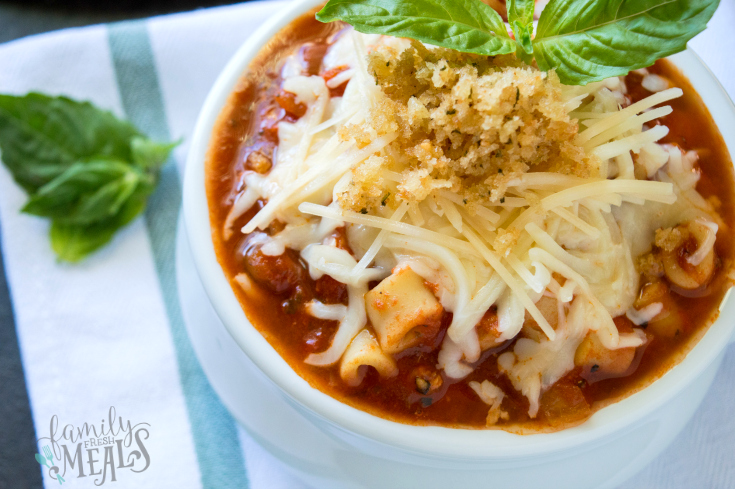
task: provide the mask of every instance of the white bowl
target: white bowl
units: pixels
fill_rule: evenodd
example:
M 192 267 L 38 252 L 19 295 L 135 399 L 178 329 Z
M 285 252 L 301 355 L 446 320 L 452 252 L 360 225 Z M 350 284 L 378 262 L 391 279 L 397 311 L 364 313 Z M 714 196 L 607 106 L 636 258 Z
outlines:
M 251 35 L 226 66 L 205 101 L 194 132 L 189 153 L 184 184 L 184 217 L 193 259 L 205 290 L 224 328 L 203 328 L 205 321 L 189 321 L 189 334 L 207 376 L 227 407 L 262 445 L 316 487 L 445 488 L 464 484 L 495 485 L 506 488 L 545 487 L 576 488 L 615 487 L 647 464 L 671 442 L 693 415 L 710 386 L 735 327 L 735 304 L 724 300 L 719 318 L 683 361 L 645 389 L 599 411 L 582 425 L 554 433 L 520 436 L 497 430 L 470 430 L 411 426 L 392 422 L 352 408 L 315 389 L 293 371 L 248 320 L 216 258 L 212 240 L 205 186 L 205 158 L 215 121 L 244 71 L 263 45 L 290 21 L 321 4 L 324 0 L 301 0 L 294 2 Z M 735 154 L 735 108 L 719 83 L 697 56 L 688 50 L 670 58 L 686 75 L 705 102 L 720 129 L 731 154 Z

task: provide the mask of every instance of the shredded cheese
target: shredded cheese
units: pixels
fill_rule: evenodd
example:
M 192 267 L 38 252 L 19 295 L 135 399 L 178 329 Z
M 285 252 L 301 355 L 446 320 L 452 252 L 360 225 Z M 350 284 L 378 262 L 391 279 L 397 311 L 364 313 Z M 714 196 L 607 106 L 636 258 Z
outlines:
M 467 377 L 482 354 L 477 326 L 491 307 L 497 307 L 499 342 L 516 339 L 529 315 L 546 337 L 517 339 L 512 350 L 498 356 L 498 367 L 530 402 L 529 415 L 536 416 L 540 394 L 572 368 L 574 351 L 588 331 L 594 331 L 606 349 L 640 346 L 645 340 L 643 333 L 619 334 L 612 317 L 625 313 L 638 325 L 661 313 L 660 302 L 636 312 L 628 296 L 638 285 L 630 244 L 620 216 L 631 205 L 671 205 L 680 197 L 705 210 L 709 204 L 696 192 L 696 154 L 682 154 L 678 148 L 657 144 L 669 131 L 663 124 L 646 130 L 649 123 L 671 113 L 671 106 L 655 107 L 684 94 L 679 88 L 665 89 L 625 108 L 625 82 L 617 78 L 581 87 L 563 87 L 555 76 L 497 57 L 473 66 L 468 55 L 382 38 L 375 43 L 353 31 L 336 42 L 324 65 L 348 67 L 328 81 L 284 70 L 284 89 L 294 92 L 308 110 L 297 122 L 280 122 L 277 162 L 268 175 L 245 173 L 246 187 L 229 211 L 224 230 L 226 239 L 232 235 L 234 222 L 260 198 L 268 202 L 240 231 L 245 234 L 269 227 L 276 219 L 283 223 L 278 232 L 255 237 L 265 255 L 280 255 L 287 248 L 299 250 L 313 280 L 326 274 L 348 287 L 348 305 L 310 301 L 302 307 L 312 317 L 340 322 L 329 348 L 304 359 L 309 365 L 326 366 L 337 363 L 367 324 L 365 297 L 369 284 L 409 265 L 424 280 L 452 319 L 437 359 L 448 378 Z M 469 384 L 490 407 L 488 423 L 502 419 L 502 391 L 487 381 Z M 688 263 L 697 266 L 713 246 L 718 225 L 708 220 L 706 237 Z M 344 224 L 354 255 L 337 247 L 331 233 Z M 555 299 L 558 318 L 547 319 L 536 304 L 542 296 Z M 419 53 L 431 48 L 436 62 L 401 56 L 402 51 Z M 411 83 L 397 79 L 399 62 L 410 63 Z M 234 279 L 250 295 L 258 290 L 245 274 Z M 346 84 L 344 96 L 330 98 L 330 89 Z M 641 164 L 651 180 L 635 179 Z

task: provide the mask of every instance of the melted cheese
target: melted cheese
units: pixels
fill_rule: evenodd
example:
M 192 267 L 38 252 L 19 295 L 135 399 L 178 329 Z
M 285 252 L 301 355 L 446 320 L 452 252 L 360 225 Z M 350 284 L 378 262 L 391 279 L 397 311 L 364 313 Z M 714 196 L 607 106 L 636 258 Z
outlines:
M 284 89 L 293 92 L 307 107 L 306 115 L 294 123 L 280 122 L 277 163 L 268 175 L 246 174 L 246 189 L 234 204 L 227 219 L 225 236 L 232 234 L 232 223 L 262 197 L 268 202 L 240 232 L 247 234 L 266 227 L 276 218 L 287 224 L 277 235 L 260 237 L 263 253 L 277 256 L 289 248 L 299 250 L 314 280 L 325 274 L 348 286 L 348 305 L 326 305 L 314 300 L 303 306 L 308 315 L 340 323 L 328 349 L 308 356 L 306 363 L 318 366 L 332 365 L 342 359 L 343 377 L 350 383 L 360 382 L 359 365 L 381 366 L 383 375 L 392 375 L 391 361 L 368 331 L 364 298 L 370 281 L 384 279 L 392 269 L 408 267 L 432 285 L 443 308 L 453 314 L 437 360 L 447 376 L 460 379 L 470 374 L 481 353 L 476 326 L 491 306 L 497 306 L 500 341 L 515 339 L 529 314 L 542 330 L 545 337 L 517 339 L 514 349 L 498 357 L 499 368 L 530 401 L 529 415 L 536 416 L 540 394 L 574 367 L 574 351 L 590 329 L 607 349 L 639 346 L 644 340 L 642 333 L 619 334 L 612 317 L 626 313 L 636 322 L 654 316 L 655 309 L 632 310 L 639 279 L 632 261 L 652 242 L 653 226 L 685 216 L 710 216 L 710 206 L 694 189 L 699 174 L 694 170 L 696 157 L 656 143 L 669 132 L 664 125 L 645 130 L 645 124 L 671 113 L 671 107 L 653 107 L 682 95 L 680 88 L 665 89 L 622 110 L 624 84 L 618 77 L 583 87 L 564 87 L 562 109 L 579 119 L 581 130 L 574 142 L 600 161 L 592 175 L 518 171 L 502 177 L 506 195 L 502 198 L 470 202 L 456 191 L 458 182 L 431 180 L 428 172 L 416 176 L 425 179 L 413 187 L 427 190 L 424 200 L 411 200 L 401 193 L 408 157 L 395 145 L 400 129 L 370 126 L 373 108 L 384 107 L 387 99 L 368 70 L 364 55 L 369 47 L 388 42 L 397 54 L 405 47 L 405 41 L 351 32 L 341 36 L 324 58 L 323 69 L 347 65 L 347 69 L 325 84 L 321 77 L 304 77 L 289 65 L 284 70 Z M 377 171 L 388 195 L 378 208 L 356 212 L 342 207 L 338 198 L 360 177 L 355 169 L 370 157 L 390 162 Z M 499 409 L 503 391 L 487 381 L 470 385 L 492 409 Z M 558 322 L 553 327 L 535 304 L 543 296 L 557 300 Z M 338 227 L 346 224 L 352 255 L 326 238 Z M 635 180 L 632 153 L 637 153 L 652 180 Z M 366 127 L 359 142 L 338 131 L 353 126 Z M 412 118 L 420 118 L 425 107 L 415 100 L 407 106 Z M 329 99 L 329 89 L 347 82 L 343 97 Z M 715 224 L 705 245 L 709 249 L 717 229 Z M 566 278 L 563 286 L 552 277 L 552 271 Z M 441 74 L 434 73 L 431 83 L 444 83 Z M 253 289 L 247 280 L 238 280 L 247 291 Z

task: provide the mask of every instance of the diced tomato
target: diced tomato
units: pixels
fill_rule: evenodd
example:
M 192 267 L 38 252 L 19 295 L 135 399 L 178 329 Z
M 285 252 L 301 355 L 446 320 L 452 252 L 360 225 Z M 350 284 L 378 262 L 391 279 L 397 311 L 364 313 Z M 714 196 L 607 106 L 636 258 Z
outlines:
M 276 102 L 285 110 L 287 114 L 292 116 L 297 119 L 302 117 L 307 112 L 307 107 L 305 104 L 296 102 L 296 96 L 293 92 L 281 91 L 275 98 Z
M 322 78 L 327 82 L 329 81 L 339 74 L 350 68 L 346 65 L 342 65 L 326 71 L 321 74 Z M 330 97 L 339 97 L 343 96 L 346 86 L 346 82 L 336 87 L 330 89 Z
M 333 68 L 322 73 L 321 75 L 326 83 L 339 74 L 350 68 L 346 65 L 342 65 L 337 67 Z

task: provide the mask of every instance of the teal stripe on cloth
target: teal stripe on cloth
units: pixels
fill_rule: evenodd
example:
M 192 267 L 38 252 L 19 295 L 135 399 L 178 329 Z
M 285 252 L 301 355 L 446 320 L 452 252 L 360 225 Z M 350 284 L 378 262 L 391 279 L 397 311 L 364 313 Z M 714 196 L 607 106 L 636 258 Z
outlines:
M 196 358 L 185 329 L 178 297 L 175 267 L 176 230 L 181 202 L 181 187 L 175 162 L 169 161 L 163 168 L 159 185 L 149 203 L 144 215 L 175 347 L 183 391 L 185 398 L 201 475 L 202 486 L 207 489 L 248 488 L 248 482 L 235 421 L 220 402 L 205 376 Z M 158 77 L 145 21 L 133 21 L 108 25 L 108 39 L 123 106 L 129 120 L 155 140 L 166 141 L 170 139 Z

